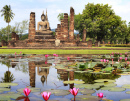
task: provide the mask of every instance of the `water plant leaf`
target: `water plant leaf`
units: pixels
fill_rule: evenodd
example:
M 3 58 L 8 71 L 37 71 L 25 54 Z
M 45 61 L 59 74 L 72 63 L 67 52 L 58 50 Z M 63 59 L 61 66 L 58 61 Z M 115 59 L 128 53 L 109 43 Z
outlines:
M 116 86 L 116 84 L 115 83 L 107 82 L 101 82 L 97 83 L 94 83 L 94 85 L 105 86 Z
M 13 86 L 17 86 L 19 84 L 15 83 L 0 83 L 0 87 L 6 87 Z
M 121 87 L 125 88 L 130 89 L 130 84 L 125 84 Z
M 127 91 L 126 94 L 130 94 L 130 91 Z
M 29 87 L 29 88 L 31 91 L 32 92 L 38 92 L 42 89 L 38 88 L 33 88 Z M 22 90 L 26 88 L 21 88 L 16 90 L 19 92 L 23 92 L 24 91 Z
M 89 84 L 79 84 L 81 85 L 75 85 L 74 87 L 79 88 L 83 88 L 92 89 L 96 89 L 101 87 L 99 85 Z
M 71 100 L 64 98 L 54 98 L 50 100 L 47 101 L 71 101 Z
M 93 81 L 97 82 L 115 82 L 115 80 L 107 79 L 98 79 Z
M 82 84 L 86 82 L 83 81 L 71 80 L 69 81 L 65 81 L 62 83 L 67 84 L 74 84 L 72 83 L 78 84 Z
M 81 92 L 83 94 L 90 94 L 95 93 L 95 91 L 90 89 L 79 89 L 78 93 L 79 92 Z
M 109 91 L 116 92 L 118 92 L 126 90 L 125 88 L 117 87 L 113 87 L 109 89 Z
M 77 95 L 75 99 L 75 101 L 99 101 L 98 97 L 97 96 L 85 95 Z M 70 99 L 73 101 L 74 99 L 75 98 Z
M 55 89 L 50 89 L 52 90 L 47 90 L 43 92 L 51 92 L 51 94 L 53 94 L 57 96 L 62 96 L 70 94 L 69 90 L 65 90 Z
M 12 89 L 6 88 L 0 88 L 0 93 L 2 93 L 4 91 L 10 91 Z
M 6 94 L 0 94 L 0 100 L 8 101 L 6 100 L 10 101 L 12 97 L 13 100 L 14 99 L 18 98 L 18 97 L 23 95 L 16 93 L 10 93 L 12 94 L 8 93 L 4 93 Z

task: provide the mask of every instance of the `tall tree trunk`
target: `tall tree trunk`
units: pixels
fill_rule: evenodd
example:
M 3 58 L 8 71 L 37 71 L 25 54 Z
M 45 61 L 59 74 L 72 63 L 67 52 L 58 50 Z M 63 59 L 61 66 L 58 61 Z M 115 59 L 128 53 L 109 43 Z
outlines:
M 9 22 L 8 24 L 8 42 L 9 40 Z

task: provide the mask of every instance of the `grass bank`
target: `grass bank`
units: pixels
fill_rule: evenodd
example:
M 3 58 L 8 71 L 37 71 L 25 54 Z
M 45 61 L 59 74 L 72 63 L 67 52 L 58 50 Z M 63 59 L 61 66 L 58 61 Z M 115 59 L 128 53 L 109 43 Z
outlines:
M 112 54 L 110 53 L 115 52 L 124 53 L 129 51 L 127 50 L 84 50 L 86 49 L 82 50 L 64 50 L 58 49 L 60 50 L 48 49 L 38 49 L 40 50 L 34 49 L 0 49 L 0 54 L 14 54 L 15 52 L 19 54 L 21 52 L 25 54 L 55 54 L 53 53 L 58 54 Z

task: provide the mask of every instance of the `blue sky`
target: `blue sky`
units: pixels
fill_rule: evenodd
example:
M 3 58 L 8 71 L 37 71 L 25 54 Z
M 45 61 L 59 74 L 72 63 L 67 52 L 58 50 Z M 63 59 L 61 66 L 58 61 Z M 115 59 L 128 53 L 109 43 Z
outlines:
M 70 11 L 70 7 L 73 7 L 75 11 L 75 14 L 82 13 L 83 10 L 87 4 L 87 3 L 91 3 L 98 4 L 96 3 L 110 4 L 108 5 L 113 7 L 112 8 L 115 12 L 115 13 L 121 17 L 122 17 L 122 20 L 126 20 L 128 25 L 128 22 L 130 22 L 130 0 L 1 0 L 0 5 L 0 10 L 6 5 L 11 5 L 12 10 L 15 14 L 14 18 L 11 22 L 10 25 L 14 25 L 16 21 L 17 22 L 20 22 L 24 20 L 29 20 L 30 14 L 30 12 L 35 12 L 36 20 L 36 26 L 38 21 L 41 21 L 40 17 L 44 9 L 44 13 L 45 12 L 47 8 L 48 14 L 48 18 L 50 25 L 51 29 L 56 28 L 58 23 L 60 23 L 57 18 L 58 14 L 61 13 L 68 13 L 68 15 Z M 7 26 L 7 24 L 4 20 L 4 19 L 5 18 L 0 16 L 0 29 Z M 1 16 L 1 12 L 0 14 Z

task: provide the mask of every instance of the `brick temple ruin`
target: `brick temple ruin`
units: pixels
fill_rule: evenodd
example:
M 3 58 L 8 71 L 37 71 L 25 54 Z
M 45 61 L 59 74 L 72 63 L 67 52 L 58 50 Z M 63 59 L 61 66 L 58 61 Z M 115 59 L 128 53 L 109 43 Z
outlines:
M 71 6 L 70 11 L 70 18 L 69 27 L 68 24 L 68 14 L 66 13 L 64 13 L 64 18 L 62 19 L 60 24 L 57 24 L 57 28 L 55 30 L 55 35 L 53 35 L 53 33 L 50 28 L 48 19 L 47 14 L 47 10 L 45 16 L 43 11 L 43 14 L 41 16 L 41 21 L 37 23 L 37 31 L 36 29 L 35 12 L 31 12 L 30 15 L 29 30 L 28 39 L 24 40 L 19 40 L 18 35 L 15 33 L 12 34 L 12 40 L 8 42 L 10 43 L 7 45 L 10 47 L 67 47 L 71 46 L 72 47 L 79 46 L 92 47 L 92 40 L 86 41 L 86 29 L 83 30 L 83 34 L 82 41 L 80 41 L 80 38 L 78 33 L 76 37 L 74 35 L 74 10 Z

